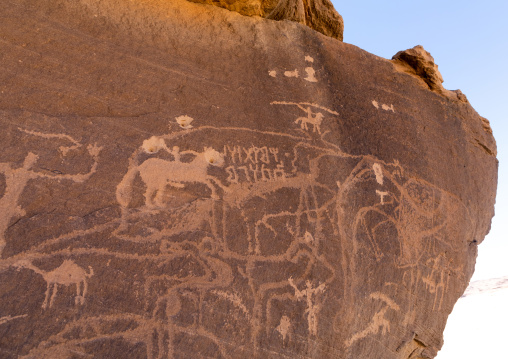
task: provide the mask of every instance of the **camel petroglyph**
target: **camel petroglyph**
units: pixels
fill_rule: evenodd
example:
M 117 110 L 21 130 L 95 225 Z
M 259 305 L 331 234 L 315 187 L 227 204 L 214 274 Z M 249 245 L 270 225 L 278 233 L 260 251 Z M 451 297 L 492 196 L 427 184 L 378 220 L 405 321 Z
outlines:
M 80 305 L 84 304 L 86 295 L 88 290 L 88 284 L 87 279 L 93 276 L 93 269 L 89 265 L 89 271 L 88 273 L 81 267 L 71 260 L 66 260 L 58 267 L 52 271 L 46 272 L 35 266 L 28 260 L 20 260 L 14 265 L 19 269 L 27 269 L 41 275 L 47 284 L 45 299 L 42 305 L 43 309 L 51 308 L 53 306 L 58 290 L 58 285 L 68 286 L 72 285 L 76 285 L 76 290 L 75 305 Z

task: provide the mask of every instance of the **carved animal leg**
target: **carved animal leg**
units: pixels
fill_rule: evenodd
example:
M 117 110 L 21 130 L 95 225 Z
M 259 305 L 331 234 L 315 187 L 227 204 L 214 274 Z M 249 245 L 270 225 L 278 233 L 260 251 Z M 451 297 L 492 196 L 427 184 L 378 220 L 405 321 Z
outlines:
M 157 190 L 156 188 L 151 187 L 147 187 L 147 190 L 146 190 L 144 195 L 145 199 L 145 205 L 150 208 L 156 207 L 153 201 L 153 199 L 154 195 Z
M 207 180 L 205 181 L 207 186 L 207 187 L 211 189 L 211 198 L 216 200 L 220 199 L 218 195 L 214 185 L 212 181 L 213 177 L 209 176 L 207 176 Z M 224 189 L 222 186 L 218 185 L 220 188 Z
M 87 289 L 87 284 L 86 280 L 84 280 L 81 282 L 76 283 L 76 290 L 77 294 L 75 300 L 75 305 L 83 305 L 85 300 L 85 297 Z M 83 284 L 83 289 L 82 287 Z
M 58 284 L 57 283 L 53 283 L 53 292 L 50 299 L 49 306 L 51 308 L 53 304 L 56 297 L 58 288 Z
M 79 305 L 81 302 L 81 282 L 77 282 L 76 285 L 76 290 L 75 305 Z
M 45 309 L 48 307 L 49 298 L 50 294 L 50 291 L 51 283 L 48 283 L 45 295 L 45 299 L 42 305 L 42 308 Z
M 81 297 L 82 303 L 80 304 L 84 304 L 88 289 L 88 284 L 86 279 L 84 280 L 83 281 L 83 286 L 82 299 Z

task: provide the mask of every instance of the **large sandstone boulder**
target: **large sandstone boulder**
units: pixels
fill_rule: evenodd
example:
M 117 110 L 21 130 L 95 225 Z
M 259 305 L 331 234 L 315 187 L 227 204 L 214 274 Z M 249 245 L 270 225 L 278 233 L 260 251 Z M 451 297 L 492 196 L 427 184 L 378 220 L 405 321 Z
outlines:
M 433 58 L 420 47 L 400 53 L 390 62 L 294 22 L 245 16 L 219 7 L 179 0 L 15 0 L 0 3 L 0 266 L 0 357 L 5 358 L 433 358 L 442 344 L 442 333 L 448 316 L 472 275 L 478 246 L 490 228 L 497 177 L 496 147 L 488 122 L 476 113 L 462 93 L 445 90 Z

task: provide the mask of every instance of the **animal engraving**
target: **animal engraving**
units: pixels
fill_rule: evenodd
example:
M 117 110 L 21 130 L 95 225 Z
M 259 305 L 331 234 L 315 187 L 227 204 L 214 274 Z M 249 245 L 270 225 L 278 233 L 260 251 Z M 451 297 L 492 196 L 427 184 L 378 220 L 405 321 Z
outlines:
M 307 115 L 304 117 L 298 117 L 293 123 L 299 124 L 302 130 L 309 131 L 309 125 L 312 125 L 312 132 L 322 135 L 321 127 L 324 117 L 323 113 L 319 112 L 313 112 L 312 108 L 316 108 L 321 109 L 333 115 L 338 116 L 339 114 L 335 111 L 329 109 L 315 104 L 309 103 L 301 103 L 285 102 L 275 101 L 270 104 L 275 105 L 291 105 L 296 106 Z
M 314 114 L 309 106 L 308 108 L 301 108 L 307 113 L 307 117 L 300 117 L 295 120 L 296 125 L 297 124 L 299 123 L 302 129 L 308 130 L 308 124 L 311 124 L 313 127 L 313 132 L 317 131 L 320 135 L 321 134 L 321 130 L 320 128 L 322 121 L 324 117 L 322 113 L 319 112 Z
M 88 289 L 88 284 L 87 280 L 93 276 L 93 269 L 89 266 L 88 274 L 86 271 L 71 260 L 65 260 L 60 266 L 53 270 L 48 272 L 42 270 L 35 266 L 28 260 L 21 260 L 14 265 L 19 269 L 29 269 L 36 273 L 41 275 L 47 284 L 45 299 L 42 305 L 43 309 L 51 308 L 53 306 L 58 290 L 58 285 L 68 286 L 72 285 L 76 285 L 76 290 L 75 305 L 83 305 Z
M 180 152 L 178 147 L 174 147 L 170 152 L 175 159 L 171 161 L 158 158 L 150 158 L 138 165 L 130 168 L 117 188 L 116 195 L 118 201 L 122 206 L 127 207 L 132 199 L 132 188 L 133 182 L 137 174 L 139 174 L 146 187 L 145 196 L 145 205 L 149 208 L 158 208 L 163 207 L 163 196 L 165 188 L 169 186 L 176 188 L 183 188 L 186 183 L 200 183 L 206 185 L 211 191 L 211 198 L 218 199 L 215 188 L 212 182 L 213 177 L 208 175 L 207 171 L 210 166 L 222 167 L 224 163 L 223 155 L 211 148 L 205 147 L 203 152 L 187 151 Z M 184 154 L 191 154 L 195 157 L 189 162 L 183 162 L 180 156 Z
M 375 299 L 383 301 L 386 305 L 382 309 L 375 313 L 371 321 L 368 326 L 364 330 L 357 333 L 353 335 L 350 339 L 346 341 L 346 346 L 351 346 L 355 342 L 368 336 L 369 335 L 376 334 L 380 332 L 384 335 L 390 332 L 390 321 L 386 318 L 386 314 L 388 310 L 400 311 L 400 307 L 391 299 L 384 294 L 379 292 L 375 292 L 370 295 L 370 299 Z

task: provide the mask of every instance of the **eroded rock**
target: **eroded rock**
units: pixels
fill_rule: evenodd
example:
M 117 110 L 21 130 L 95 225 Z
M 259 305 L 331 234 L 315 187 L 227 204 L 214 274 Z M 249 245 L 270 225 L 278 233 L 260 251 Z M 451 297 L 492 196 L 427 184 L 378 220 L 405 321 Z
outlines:
M 297 22 L 306 25 L 319 32 L 342 41 L 344 28 L 342 17 L 337 12 L 329 0 L 226 0 L 188 0 L 193 2 L 219 6 L 246 16 L 259 16 L 275 20 L 287 20 Z
M 488 121 L 478 115 L 469 103 L 442 95 L 438 75 L 429 57 L 417 55 L 416 65 L 402 67 L 296 23 L 243 16 L 219 8 L 185 1 L 61 0 L 1 2 L 0 141 L 0 354 L 1 358 L 126 358 L 184 358 L 433 358 L 440 347 L 446 319 L 472 276 L 478 246 L 491 226 L 497 173 L 496 147 Z

